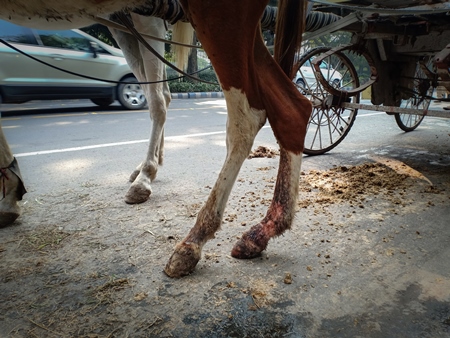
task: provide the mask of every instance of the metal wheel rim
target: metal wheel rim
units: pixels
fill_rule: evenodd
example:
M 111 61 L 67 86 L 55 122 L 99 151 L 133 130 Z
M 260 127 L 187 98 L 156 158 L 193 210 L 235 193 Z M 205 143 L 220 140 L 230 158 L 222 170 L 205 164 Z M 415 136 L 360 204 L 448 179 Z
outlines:
M 125 102 L 126 101 L 129 105 L 134 106 L 138 106 L 142 105 L 145 101 L 146 99 L 144 93 L 144 92 L 141 86 L 137 84 L 129 84 L 125 85 L 122 91 L 122 96 Z
M 322 154 L 330 150 L 339 144 L 345 137 L 352 125 L 357 113 L 357 109 L 347 108 L 341 108 L 334 106 L 324 107 L 323 103 L 329 94 L 317 80 L 315 86 L 310 86 L 306 81 L 302 82 L 306 82 L 304 87 L 300 87 L 299 90 L 305 90 L 304 95 L 312 101 L 313 105 L 313 111 L 308 124 L 305 140 L 305 148 L 304 153 L 314 155 Z M 348 86 L 355 88 L 359 86 L 359 80 L 356 71 L 349 59 L 339 52 L 331 56 L 337 57 L 346 68 L 345 73 L 340 83 L 332 80 L 332 73 L 330 73 L 330 81 L 335 85 L 339 83 L 340 88 Z M 323 47 L 311 51 L 304 56 L 299 63 L 299 67 L 300 74 L 304 77 L 301 72 L 300 68 L 307 60 L 312 58 L 329 50 L 329 48 Z M 351 102 L 355 103 L 359 103 L 359 95 L 350 98 Z M 350 77 L 350 82 L 344 80 L 347 75 Z
M 403 101 L 400 106 L 406 108 L 421 110 L 425 110 L 428 109 L 431 103 L 431 99 L 434 89 L 432 86 L 429 87 L 426 94 L 428 97 L 424 97 L 417 93 L 416 94 L 416 89 L 420 87 L 420 81 L 425 77 L 418 62 L 416 70 L 414 84 L 414 88 L 415 94 L 408 99 Z M 402 130 L 407 131 L 411 131 L 417 128 L 424 118 L 424 115 L 412 114 L 405 114 L 399 113 L 396 117 L 396 121 L 398 125 Z M 427 67 L 432 66 L 432 62 L 430 58 L 427 63 Z

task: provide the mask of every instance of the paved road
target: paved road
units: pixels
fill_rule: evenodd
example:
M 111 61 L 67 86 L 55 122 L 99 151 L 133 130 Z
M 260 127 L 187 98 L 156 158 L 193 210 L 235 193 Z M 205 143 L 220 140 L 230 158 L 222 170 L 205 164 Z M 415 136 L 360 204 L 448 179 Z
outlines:
M 71 167 L 73 177 L 86 177 L 102 180 L 101 175 L 109 171 L 112 164 L 126 176 L 144 158 L 151 126 L 148 112 L 144 110 L 138 111 L 124 111 L 118 104 L 106 109 L 101 109 L 86 100 L 72 101 L 35 101 L 20 105 L 3 105 L 2 125 L 13 152 L 20 161 L 23 174 L 27 178 L 28 186 L 34 186 L 34 182 L 42 182 L 41 172 L 47 172 L 52 178 L 43 186 L 51 191 L 53 184 L 67 184 L 67 177 L 52 174 L 52 165 Z M 393 117 L 380 112 L 368 111 L 360 111 L 350 133 L 340 145 L 325 156 L 305 157 L 303 165 L 305 169 L 318 168 L 329 168 L 335 165 L 357 163 L 370 154 L 388 154 L 401 160 L 407 158 L 424 163 L 432 162 L 444 166 L 450 165 L 449 142 L 450 119 L 426 118 L 418 129 L 411 133 L 405 133 L 398 128 Z M 166 168 L 170 164 L 175 167 L 168 169 L 173 175 L 188 162 L 195 167 L 195 161 L 211 166 L 212 171 L 218 170 L 225 156 L 225 136 L 226 114 L 225 101 L 221 99 L 189 99 L 187 100 L 173 100 L 170 107 L 165 129 L 166 149 Z M 269 126 L 265 126 L 256 137 L 255 146 L 261 145 L 278 148 Z M 195 159 L 185 159 L 182 154 L 189 149 L 195 151 Z
M 20 105 L 3 105 L 2 125 L 13 152 L 20 161 L 23 175 L 27 178 L 27 187 L 43 192 L 52 191 L 54 187 L 75 184 L 78 179 L 86 178 L 103 181 L 105 173 L 114 172 L 117 179 L 124 179 L 145 156 L 151 124 L 148 111 L 124 111 L 118 104 L 103 110 L 86 100 L 70 101 L 30 102 Z M 426 118 L 415 132 L 405 133 L 398 128 L 393 117 L 381 112 L 359 111 L 355 124 L 344 141 L 325 156 L 305 157 L 303 165 L 304 170 L 326 168 L 338 165 L 356 164 L 367 158 L 380 155 L 396 158 L 401 161 L 409 161 L 420 168 L 431 163 L 446 168 L 450 165 L 449 144 L 450 119 Z M 221 99 L 190 99 L 186 100 L 173 100 L 168 114 L 165 131 L 165 167 L 159 175 L 180 175 L 185 168 L 195 171 L 200 164 L 204 171 L 218 172 L 225 156 L 225 136 L 226 114 L 225 101 Z M 257 135 L 254 147 L 261 145 L 278 148 L 268 124 Z M 70 176 L 66 171 L 70 167 Z M 55 173 L 55 168 L 61 169 Z
M 18 154 L 59 149 L 91 147 L 117 143 L 128 142 L 147 142 L 151 125 L 148 111 L 144 110 L 134 111 L 121 110 L 120 106 L 114 106 L 110 109 L 100 109 L 86 101 L 55 101 L 50 103 L 40 102 L 31 109 L 11 110 L 11 108 L 17 108 L 17 105 L 8 105 L 7 109 L 3 109 L 3 125 L 14 152 Z M 167 118 L 166 137 L 189 134 L 204 133 L 224 130 L 226 117 L 224 105 L 222 100 L 209 101 L 205 100 L 175 100 L 171 106 L 170 113 Z M 25 107 L 30 107 L 30 103 Z
M 151 124 L 147 111 L 123 111 L 118 104 L 106 109 L 102 109 L 92 104 L 87 100 L 75 100 L 73 101 L 34 101 L 19 105 L 3 105 L 2 109 L 3 115 L 2 124 L 13 151 L 18 157 L 43 156 L 52 152 L 63 153 L 78 151 L 87 156 L 92 153 L 92 149 L 103 148 L 102 154 L 109 157 L 127 148 L 127 152 L 133 152 L 132 144 L 143 144 L 147 142 Z M 416 132 L 406 134 L 397 127 L 393 117 L 380 112 L 360 111 L 354 126 L 345 140 L 331 152 L 331 156 L 344 155 L 377 147 L 386 147 L 395 152 L 395 145 L 407 145 L 426 150 L 440 150 L 442 140 L 445 154 L 447 144 L 445 137 L 449 126 L 450 119 L 426 118 Z M 173 100 L 167 119 L 165 133 L 167 142 L 187 136 L 206 141 L 212 135 L 221 134 L 225 131 L 226 117 L 225 101 L 221 99 L 190 99 L 188 100 Z M 259 142 L 275 143 L 271 132 L 268 128 L 261 131 L 257 138 Z

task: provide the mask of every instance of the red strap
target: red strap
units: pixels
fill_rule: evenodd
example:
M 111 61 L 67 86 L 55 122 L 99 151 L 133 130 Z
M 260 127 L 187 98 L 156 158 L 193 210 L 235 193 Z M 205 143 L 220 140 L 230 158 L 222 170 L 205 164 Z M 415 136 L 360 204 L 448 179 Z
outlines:
M 6 172 L 8 168 L 0 168 L 0 186 L 2 190 L 3 194 L 2 200 L 3 199 L 6 197 L 6 180 L 9 180 L 9 178 Z

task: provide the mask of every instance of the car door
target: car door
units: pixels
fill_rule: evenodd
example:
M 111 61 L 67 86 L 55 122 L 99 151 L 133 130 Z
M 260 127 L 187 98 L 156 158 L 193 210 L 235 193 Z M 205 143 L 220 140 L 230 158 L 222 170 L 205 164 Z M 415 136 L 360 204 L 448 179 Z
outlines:
M 44 67 L 28 57 L 23 55 L 2 43 L 0 43 L 0 84 L 3 94 L 7 96 L 20 96 L 20 93 L 29 89 L 26 89 L 40 83 L 44 80 Z M 42 48 L 38 44 L 33 34 L 31 29 L 13 24 L 6 21 L 0 20 L 0 38 L 16 48 L 30 55 L 34 56 L 39 55 Z
M 54 86 L 75 87 L 109 87 L 114 86 L 114 84 L 96 81 L 75 75 L 80 74 L 96 78 L 111 80 L 119 80 L 111 78 L 112 70 L 118 63 L 106 54 L 109 54 L 91 40 L 73 30 L 56 31 L 52 30 L 34 30 L 37 39 L 42 45 L 45 52 L 41 56 L 42 60 L 56 67 L 75 73 L 71 74 L 55 69 L 48 67 L 45 71 L 47 83 Z

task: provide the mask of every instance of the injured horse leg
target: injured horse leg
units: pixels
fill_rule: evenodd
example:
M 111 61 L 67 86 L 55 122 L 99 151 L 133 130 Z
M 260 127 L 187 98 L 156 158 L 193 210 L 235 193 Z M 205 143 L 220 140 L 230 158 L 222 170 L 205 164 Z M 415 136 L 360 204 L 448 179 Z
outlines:
M 227 158 L 217 181 L 205 205 L 200 212 L 195 225 L 185 239 L 177 245 L 174 252 L 166 266 L 165 271 L 170 277 L 181 277 L 192 272 L 200 258 L 203 245 L 214 236 L 221 224 L 224 208 L 240 167 L 250 151 L 256 133 L 262 126 L 267 116 L 276 137 L 284 152 L 281 157 L 281 165 L 276 196 L 265 222 L 262 226 L 272 228 L 262 231 L 256 231 L 256 235 L 262 234 L 264 238 L 277 235 L 290 226 L 294 212 L 302 152 L 306 127 L 311 110 L 311 103 L 297 91 L 291 80 L 276 63 L 268 51 L 260 34 L 259 23 L 267 1 L 240 1 L 238 11 L 226 1 L 181 0 L 182 5 L 195 29 L 204 49 L 210 58 L 224 90 L 228 111 L 227 134 Z M 282 41 L 289 46 L 296 47 L 297 43 L 291 44 L 289 38 Z M 291 21 L 285 20 L 286 29 L 290 27 Z M 288 10 L 288 6 L 284 6 L 284 11 Z M 285 64 L 293 65 L 285 60 Z M 259 252 L 264 249 L 257 247 Z M 299 4 L 294 1 L 289 4 Z
M 165 268 L 166 274 L 171 277 L 181 277 L 191 273 L 200 259 L 203 245 L 210 239 L 214 238 L 215 233 L 219 229 L 222 222 L 223 213 L 229 196 L 242 164 L 250 152 L 255 137 L 257 133 L 264 124 L 266 116 L 264 110 L 251 109 L 245 95 L 239 90 L 233 88 L 224 92 L 227 99 L 228 118 L 227 125 L 227 157 L 217 180 L 212 190 L 206 203 L 200 211 L 197 218 L 195 226 L 191 229 L 187 237 L 177 244 L 175 250 Z M 228 105 L 229 101 L 234 104 Z
M 262 221 L 243 234 L 242 238 L 237 242 L 232 251 L 231 255 L 236 258 L 251 258 L 259 256 L 266 248 L 270 238 L 281 235 L 284 231 L 290 228 L 294 216 L 298 192 L 300 170 L 302 158 L 302 154 L 297 154 L 281 149 L 279 170 L 273 199 L 265 217 Z

